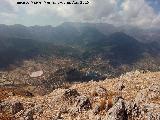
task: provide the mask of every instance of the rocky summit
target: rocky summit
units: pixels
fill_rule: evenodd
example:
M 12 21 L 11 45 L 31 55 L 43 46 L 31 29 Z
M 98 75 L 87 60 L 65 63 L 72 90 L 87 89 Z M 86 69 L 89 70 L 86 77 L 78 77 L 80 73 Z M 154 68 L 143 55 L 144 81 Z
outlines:
M 117 78 L 101 80 L 100 82 L 94 81 L 79 83 L 75 83 L 66 89 L 59 88 L 55 90 L 49 94 L 42 96 L 26 96 L 10 94 L 9 96 L 1 98 L 0 105 L 0 119 L 3 120 L 160 120 L 160 72 L 153 72 L 136 71 L 130 72 L 124 74 Z

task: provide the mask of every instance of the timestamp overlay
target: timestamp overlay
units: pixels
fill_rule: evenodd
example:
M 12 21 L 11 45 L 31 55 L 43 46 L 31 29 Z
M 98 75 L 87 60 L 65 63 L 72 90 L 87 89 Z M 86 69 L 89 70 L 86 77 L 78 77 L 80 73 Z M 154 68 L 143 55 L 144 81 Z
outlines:
M 66 5 L 64 4 L 69 5 L 86 5 L 90 3 L 89 1 L 81 1 L 83 0 L 79 1 L 45 1 L 47 0 L 43 1 L 35 1 L 30 0 L 26 1 L 17 1 L 17 4 L 20 5 L 43 5 L 41 4 L 48 5 Z

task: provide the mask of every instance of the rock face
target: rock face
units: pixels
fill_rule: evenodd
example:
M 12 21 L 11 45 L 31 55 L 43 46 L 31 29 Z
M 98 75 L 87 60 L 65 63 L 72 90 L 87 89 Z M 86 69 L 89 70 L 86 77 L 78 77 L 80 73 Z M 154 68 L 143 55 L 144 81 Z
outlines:
M 107 113 L 105 120 L 127 120 L 127 113 L 125 107 L 125 103 L 123 99 L 119 99 L 117 102 Z
M 77 99 L 77 101 L 76 106 L 81 110 L 87 110 L 91 108 L 91 104 L 89 98 L 85 96 L 79 96 Z
M 4 117 L 8 118 L 8 115 L 13 117 L 16 120 L 160 120 L 160 72 L 150 73 L 151 72 L 145 73 L 141 73 L 136 71 L 136 73 L 132 72 L 115 79 L 109 79 L 102 81 L 97 82 L 93 81 L 82 83 L 77 83 L 73 84 L 70 88 L 66 89 L 56 89 L 51 93 L 47 95 L 43 96 L 27 97 L 22 97 L 14 95 L 4 99 L 0 101 L 0 120 L 5 120 Z

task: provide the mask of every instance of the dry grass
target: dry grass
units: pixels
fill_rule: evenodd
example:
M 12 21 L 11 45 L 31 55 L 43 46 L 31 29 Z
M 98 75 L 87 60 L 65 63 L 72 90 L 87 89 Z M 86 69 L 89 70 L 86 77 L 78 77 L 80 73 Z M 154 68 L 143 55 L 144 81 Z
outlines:
M 33 96 L 32 93 L 29 92 L 25 90 L 18 88 L 19 89 L 15 88 L 0 88 L 0 100 L 2 100 L 8 98 L 10 95 L 11 94 L 14 96 L 18 96 L 29 97 Z

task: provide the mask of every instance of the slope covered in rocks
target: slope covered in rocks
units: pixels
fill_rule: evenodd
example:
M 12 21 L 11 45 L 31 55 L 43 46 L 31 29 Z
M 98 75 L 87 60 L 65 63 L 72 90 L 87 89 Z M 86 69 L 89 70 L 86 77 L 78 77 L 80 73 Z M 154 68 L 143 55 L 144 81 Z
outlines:
M 130 72 L 120 76 L 119 78 L 112 79 L 108 79 L 101 81 L 97 82 L 93 81 L 81 83 L 74 84 L 68 89 L 56 89 L 51 93 L 47 95 L 43 96 L 27 97 L 23 97 L 19 95 L 11 95 L 7 98 L 0 100 L 0 119 L 4 119 L 29 120 L 160 120 L 160 72 L 153 72 L 133 71 L 135 72 Z

